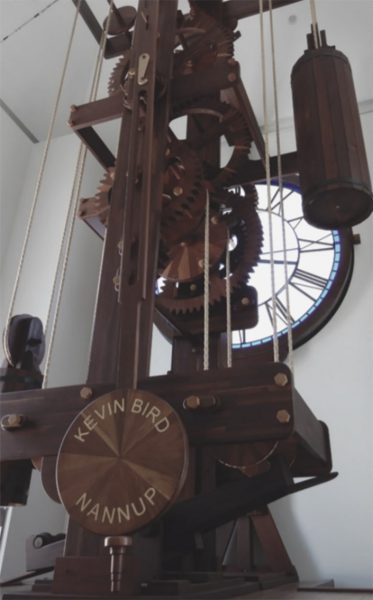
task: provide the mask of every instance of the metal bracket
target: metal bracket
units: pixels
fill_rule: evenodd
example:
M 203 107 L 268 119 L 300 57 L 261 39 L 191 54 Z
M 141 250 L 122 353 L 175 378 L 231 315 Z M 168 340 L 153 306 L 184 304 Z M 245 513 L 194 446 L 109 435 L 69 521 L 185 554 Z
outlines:
M 150 55 L 147 53 L 142 53 L 139 57 L 138 64 L 137 77 L 137 81 L 138 85 L 143 85 L 147 83 L 149 79 L 145 78 L 146 73 L 150 60 Z

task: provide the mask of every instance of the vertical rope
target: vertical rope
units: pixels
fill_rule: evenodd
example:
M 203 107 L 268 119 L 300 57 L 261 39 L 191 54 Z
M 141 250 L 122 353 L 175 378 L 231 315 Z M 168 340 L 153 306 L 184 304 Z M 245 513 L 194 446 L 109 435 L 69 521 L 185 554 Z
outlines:
M 9 305 L 3 339 L 4 352 L 9 363 L 13 366 L 10 351 L 8 345 L 8 336 L 10 321 L 12 317 L 19 286 L 20 278 L 23 267 L 37 204 L 39 197 L 41 185 L 43 180 L 53 132 L 55 125 L 57 113 L 60 103 L 64 83 L 71 52 L 73 40 L 75 33 L 80 6 L 82 0 L 79 0 L 77 6 L 68 44 L 57 94 L 49 125 L 48 132 L 34 193 L 21 252 Z
M 204 333 L 203 356 L 203 370 L 209 370 L 209 246 L 210 212 L 210 204 L 209 191 L 206 190 L 205 226 L 204 235 Z
M 315 48 L 318 49 L 320 46 L 319 34 L 318 27 L 316 9 L 315 0 L 310 0 L 310 8 L 312 24 L 312 29 L 314 41 Z
M 52 295 L 52 300 L 56 290 L 57 282 L 57 274 L 62 262 L 62 268 L 55 309 L 46 359 L 45 364 L 44 373 L 43 388 L 47 387 L 51 359 L 60 309 L 62 294 L 65 282 L 68 263 L 70 255 L 71 244 L 76 221 L 75 217 L 77 209 L 85 164 L 87 155 L 87 148 L 82 142 L 79 148 L 79 152 L 75 170 L 73 183 L 68 212 L 59 255 L 58 266 L 54 283 Z M 113 0 L 111 0 L 108 19 L 104 30 L 101 37 L 89 98 L 89 102 L 95 101 L 97 95 L 104 55 L 104 50 L 112 12 L 111 7 Z M 48 315 L 47 322 L 49 327 L 51 305 Z M 62 261 L 62 253 L 64 255 Z
M 283 178 L 282 169 L 281 146 L 280 138 L 279 117 L 278 102 L 277 85 L 276 62 L 275 58 L 274 43 L 273 13 L 272 8 L 272 0 L 270 0 L 269 4 L 271 43 L 272 65 L 272 69 L 274 97 L 276 132 L 276 141 L 277 159 L 280 201 L 280 208 L 281 226 L 283 250 L 286 305 L 287 329 L 289 366 L 293 371 L 293 339 L 291 321 L 289 286 L 288 278 L 289 272 L 288 267 L 285 224 L 283 197 Z
M 261 52 L 262 80 L 263 109 L 264 113 L 264 130 L 265 152 L 265 167 L 266 175 L 267 197 L 268 218 L 269 230 L 270 260 L 271 286 L 272 308 L 273 332 L 273 352 L 274 362 L 279 362 L 279 350 L 276 311 L 275 280 L 273 241 L 272 207 L 271 204 L 271 188 L 270 161 L 268 135 L 268 115 L 267 100 L 266 77 L 266 61 L 264 41 L 263 8 L 263 0 L 259 0 L 260 24 Z
M 228 368 L 232 367 L 232 332 L 231 309 L 231 296 L 230 273 L 230 233 L 228 228 L 227 236 L 226 255 L 226 262 L 225 266 L 226 272 L 226 324 L 227 346 L 227 366 Z

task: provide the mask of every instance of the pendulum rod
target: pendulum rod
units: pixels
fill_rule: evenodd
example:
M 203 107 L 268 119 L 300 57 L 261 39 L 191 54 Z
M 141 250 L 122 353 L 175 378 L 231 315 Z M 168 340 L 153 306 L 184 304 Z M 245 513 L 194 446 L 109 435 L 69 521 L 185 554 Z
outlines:
M 12 292 L 4 331 L 3 339 L 4 351 L 7 360 L 13 367 L 12 358 L 8 346 L 8 334 L 10 323 L 13 313 L 18 291 L 20 279 L 33 223 L 40 192 L 41 185 L 43 180 L 53 132 L 55 125 L 57 113 L 60 103 L 64 83 L 71 52 L 74 37 L 81 4 L 81 0 L 79 0 L 77 6 L 68 44 L 57 94 L 50 121 L 47 137 L 39 172 L 35 188 L 23 243 Z
M 263 11 L 263 0 L 259 0 L 260 24 L 261 55 L 262 77 L 262 91 L 263 101 L 264 123 L 265 159 L 265 164 L 267 195 L 268 219 L 269 230 L 270 262 L 271 284 L 273 333 L 273 354 L 274 362 L 279 362 L 279 349 L 277 325 L 276 312 L 275 279 L 274 256 L 273 229 L 272 209 L 271 198 L 271 182 L 270 165 L 269 146 L 267 94 L 266 75 L 266 60 L 264 38 Z
M 283 196 L 283 178 L 282 169 L 281 146 L 279 120 L 276 65 L 274 34 L 273 19 L 272 0 L 269 0 L 270 33 L 271 39 L 272 70 L 274 97 L 276 133 L 276 140 L 277 162 L 278 176 L 280 199 L 280 208 L 281 228 L 283 251 L 285 286 L 286 308 L 287 329 L 288 349 L 288 361 L 291 370 L 293 370 L 293 342 L 291 318 L 289 286 L 289 274 L 287 254 L 285 223 Z
M 61 303 L 61 300 L 64 287 L 68 263 L 70 256 L 71 244 L 76 222 L 76 216 L 85 165 L 87 154 L 87 147 L 81 142 L 79 149 L 78 157 L 75 170 L 68 211 L 59 253 L 58 264 L 53 284 L 52 294 L 47 317 L 45 330 L 47 335 L 52 315 L 54 305 L 55 305 L 53 319 L 51 323 L 51 329 L 46 356 L 44 371 L 43 388 L 47 388 L 49 371 Z M 102 33 L 89 98 L 89 102 L 95 101 L 97 95 L 104 55 L 105 45 L 112 12 L 109 10 L 109 16 L 107 20 L 105 28 Z
M 228 368 L 232 367 L 232 330 L 231 307 L 231 293 L 230 270 L 230 233 L 228 228 L 227 238 L 226 253 L 226 262 L 225 266 L 226 274 L 226 325 L 227 347 L 227 366 Z
M 203 370 L 209 370 L 209 249 L 210 227 L 210 202 L 209 191 L 206 190 L 205 226 L 204 233 L 204 259 L 203 263 L 204 267 L 204 328 L 203 351 Z

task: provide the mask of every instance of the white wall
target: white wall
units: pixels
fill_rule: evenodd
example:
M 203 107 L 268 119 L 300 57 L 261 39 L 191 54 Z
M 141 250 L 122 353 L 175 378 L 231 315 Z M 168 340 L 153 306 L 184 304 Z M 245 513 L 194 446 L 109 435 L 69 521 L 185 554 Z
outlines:
M 334 470 L 339 472 L 338 478 L 331 482 L 278 501 L 272 505 L 274 516 L 287 548 L 302 580 L 312 580 L 334 578 L 339 586 L 373 587 L 373 441 L 372 430 L 373 414 L 372 375 L 373 365 L 373 321 L 371 317 L 373 302 L 373 216 L 353 230 L 361 235 L 361 245 L 355 246 L 355 265 L 351 284 L 343 303 L 329 323 L 307 344 L 295 351 L 294 372 L 296 387 L 317 417 L 327 423 L 330 432 Z M 373 112 L 361 115 L 371 173 L 373 173 Z
M 40 195 L 20 280 L 19 290 L 13 313 L 27 312 L 42 319 L 45 324 L 52 287 L 52 279 L 57 264 L 66 213 L 70 198 L 78 149 L 77 137 L 70 135 L 53 140 L 48 159 L 48 168 L 40 190 Z M 88 350 L 102 243 L 85 224 L 77 220 L 71 246 L 71 255 L 67 269 L 59 322 L 57 329 L 48 387 L 80 383 L 85 381 L 88 358 Z M 0 554 L 0 579 L 5 580 L 20 575 L 25 571 L 25 540 L 30 535 L 46 531 L 54 534 L 65 530 L 66 514 L 62 506 L 49 499 L 42 488 L 39 473 L 34 472 L 27 506 L 12 509 L 8 524 L 6 551 Z M 9 228 L 7 259 L 1 272 L 1 330 L 5 322 L 9 301 L 34 191 L 35 184 L 43 150 L 43 144 L 36 144 L 30 149 L 28 166 L 24 165 L 19 192 L 19 201 L 14 220 L 13 228 Z M 93 160 L 89 158 L 82 190 L 82 196 L 93 192 L 100 175 Z
M 0 208 L 0 269 L 6 261 L 7 251 L 9 240 L 21 194 L 24 180 L 24 176 L 33 146 L 33 144 L 12 120 L 4 110 L 0 107 L 0 139 L 7 141 L 0 144 L 0 195 L 1 199 Z

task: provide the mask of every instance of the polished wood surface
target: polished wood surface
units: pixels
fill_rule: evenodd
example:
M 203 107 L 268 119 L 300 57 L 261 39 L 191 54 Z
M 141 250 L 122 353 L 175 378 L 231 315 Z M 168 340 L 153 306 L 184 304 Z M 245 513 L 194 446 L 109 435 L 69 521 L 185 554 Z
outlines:
M 105 535 L 115 535 L 131 533 L 153 520 L 174 502 L 185 481 L 188 465 L 188 446 L 187 437 L 179 416 L 165 401 L 148 392 L 133 390 L 126 391 L 117 390 L 99 398 L 80 413 L 69 427 L 62 443 L 57 462 L 57 479 L 59 495 L 70 516 L 88 530 Z

